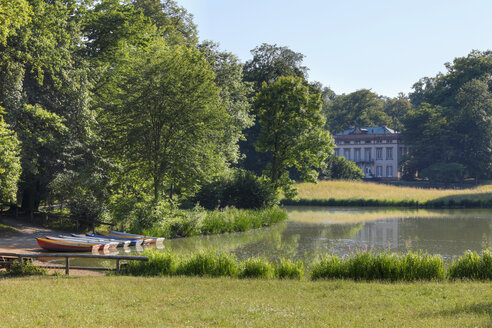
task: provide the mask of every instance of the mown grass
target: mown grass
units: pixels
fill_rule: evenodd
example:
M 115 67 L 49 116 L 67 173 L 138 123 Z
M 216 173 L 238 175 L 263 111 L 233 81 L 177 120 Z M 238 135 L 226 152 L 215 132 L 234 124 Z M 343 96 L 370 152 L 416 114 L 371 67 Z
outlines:
M 367 182 L 345 181 L 321 181 L 316 184 L 312 183 L 301 183 L 297 185 L 299 199 L 295 200 L 287 200 L 285 199 L 281 202 L 286 205 L 329 206 L 395 206 L 436 208 L 459 207 L 471 208 L 474 207 L 492 207 L 492 184 L 484 185 L 466 189 L 430 189 L 394 186 Z
M 236 327 L 490 327 L 492 323 L 492 282 L 425 282 L 388 284 L 375 282 L 329 281 L 264 280 L 218 278 L 167 277 L 44 277 L 0 279 L 0 312 L 2 316 L 0 325 L 6 327 Z
M 272 207 L 270 208 L 255 210 L 248 210 L 231 208 L 220 211 L 182 211 L 180 215 L 170 218 L 166 218 L 154 223 L 152 227 L 148 228 L 143 228 L 135 227 L 132 232 L 157 237 L 173 238 L 186 237 L 197 235 L 206 235 L 235 232 L 242 232 L 272 225 L 283 221 L 287 219 L 287 212 L 279 207 Z

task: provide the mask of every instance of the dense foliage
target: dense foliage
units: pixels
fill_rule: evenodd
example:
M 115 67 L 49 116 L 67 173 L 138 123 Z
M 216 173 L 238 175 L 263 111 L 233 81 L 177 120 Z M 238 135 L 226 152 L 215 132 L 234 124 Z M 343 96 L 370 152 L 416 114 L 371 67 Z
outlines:
M 208 184 L 204 185 L 200 190 L 193 198 L 193 202 L 207 209 L 212 210 L 217 208 L 232 207 L 243 209 L 252 208 L 256 209 L 268 207 L 275 205 L 278 200 L 278 194 L 271 185 L 267 179 L 257 177 L 253 172 L 242 170 L 233 170 L 233 171 Z
M 256 145 L 257 150 L 263 152 L 271 152 L 272 158 L 267 167 L 267 174 L 272 184 L 275 189 L 282 188 L 287 195 L 290 191 L 289 189 L 291 182 L 288 169 L 295 168 L 304 180 L 314 182 L 319 175 L 315 168 L 324 168 L 325 160 L 331 152 L 334 143 L 328 131 L 323 128 L 326 121 L 321 112 L 321 98 L 319 92 L 312 92 L 309 87 L 304 84 L 302 78 L 286 77 L 280 77 L 273 83 L 268 85 L 264 83 L 255 100 L 255 107 L 261 128 Z
M 331 155 L 325 160 L 326 164 L 326 167 L 320 171 L 319 180 L 361 180 L 365 177 L 363 171 L 357 166 L 355 162 L 349 161 L 344 158 L 340 156 Z
M 5 122 L 0 110 L 0 202 L 12 202 L 16 200 L 17 186 L 21 171 L 19 152 L 19 141 L 14 133 Z
M 453 63 L 446 63 L 447 73 L 438 75 L 433 78 L 424 78 L 414 85 L 414 92 L 410 94 L 410 99 L 415 106 L 403 120 L 404 126 L 402 135 L 404 143 L 409 146 L 410 154 L 405 163 L 405 167 L 410 175 L 439 163 L 445 164 L 458 163 L 464 167 L 463 176 L 468 177 L 481 178 L 490 176 L 492 160 L 492 51 L 481 52 L 473 51 L 466 57 L 456 58 Z M 434 176 L 430 178 L 442 180 L 443 176 Z

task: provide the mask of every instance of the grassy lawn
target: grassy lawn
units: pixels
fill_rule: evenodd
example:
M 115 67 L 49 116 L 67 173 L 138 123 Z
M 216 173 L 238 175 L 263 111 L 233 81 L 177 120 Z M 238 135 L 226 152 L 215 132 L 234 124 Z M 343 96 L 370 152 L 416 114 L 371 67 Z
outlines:
M 196 278 L 78 277 L 32 277 L 0 280 L 0 312 L 2 316 L 0 327 L 161 327 L 165 326 L 194 327 L 216 326 L 227 327 L 456 327 L 490 327 L 492 323 L 492 283 L 467 282 L 390 284 L 386 283 L 360 283 L 345 281 L 278 281 Z
M 339 199 L 371 199 L 401 201 L 404 200 L 415 200 L 420 202 L 433 200 L 453 198 L 455 200 L 468 199 L 479 200 L 492 199 L 492 184 L 483 185 L 468 189 L 430 189 L 394 186 L 389 185 L 365 182 L 343 181 L 321 181 L 316 184 L 312 183 L 301 183 L 296 186 L 299 193 L 298 197 L 302 199 L 326 199 L 330 198 Z

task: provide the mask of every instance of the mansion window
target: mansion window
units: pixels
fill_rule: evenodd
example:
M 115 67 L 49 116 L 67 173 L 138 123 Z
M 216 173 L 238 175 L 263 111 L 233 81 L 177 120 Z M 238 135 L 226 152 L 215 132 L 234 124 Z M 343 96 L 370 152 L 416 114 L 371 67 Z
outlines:
M 377 148 L 376 151 L 376 159 L 380 159 L 379 160 L 383 159 L 383 152 L 382 148 Z
M 386 176 L 389 177 L 393 177 L 393 171 L 392 166 L 387 166 L 386 169 Z
M 382 177 L 383 171 L 383 167 L 381 166 L 377 166 L 376 169 L 376 173 L 377 177 Z
M 339 153 L 340 152 L 339 149 L 335 149 L 335 156 L 340 156 Z
M 386 151 L 386 159 L 389 160 L 393 159 L 393 154 L 392 150 L 394 149 L 391 148 L 387 148 Z
M 371 161 L 371 151 L 370 149 L 366 149 L 365 152 L 365 161 Z

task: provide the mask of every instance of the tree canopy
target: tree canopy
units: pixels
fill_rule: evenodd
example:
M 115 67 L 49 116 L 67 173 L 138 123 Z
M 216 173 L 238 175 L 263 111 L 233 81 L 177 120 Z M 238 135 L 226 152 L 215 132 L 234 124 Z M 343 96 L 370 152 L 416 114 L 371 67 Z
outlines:
M 325 121 L 321 111 L 321 98 L 319 93 L 312 93 L 302 78 L 290 77 L 281 77 L 271 84 L 264 83 L 262 89 L 256 96 L 255 105 L 261 130 L 256 146 L 257 150 L 263 152 L 272 151 L 272 159 L 267 169 L 268 174 L 274 187 L 288 189 L 290 180 L 288 169 L 294 167 L 300 172 L 302 178 L 308 181 L 315 181 L 319 173 L 314 169 L 325 166 L 324 161 L 331 152 L 334 145 L 329 132 L 324 129 Z

